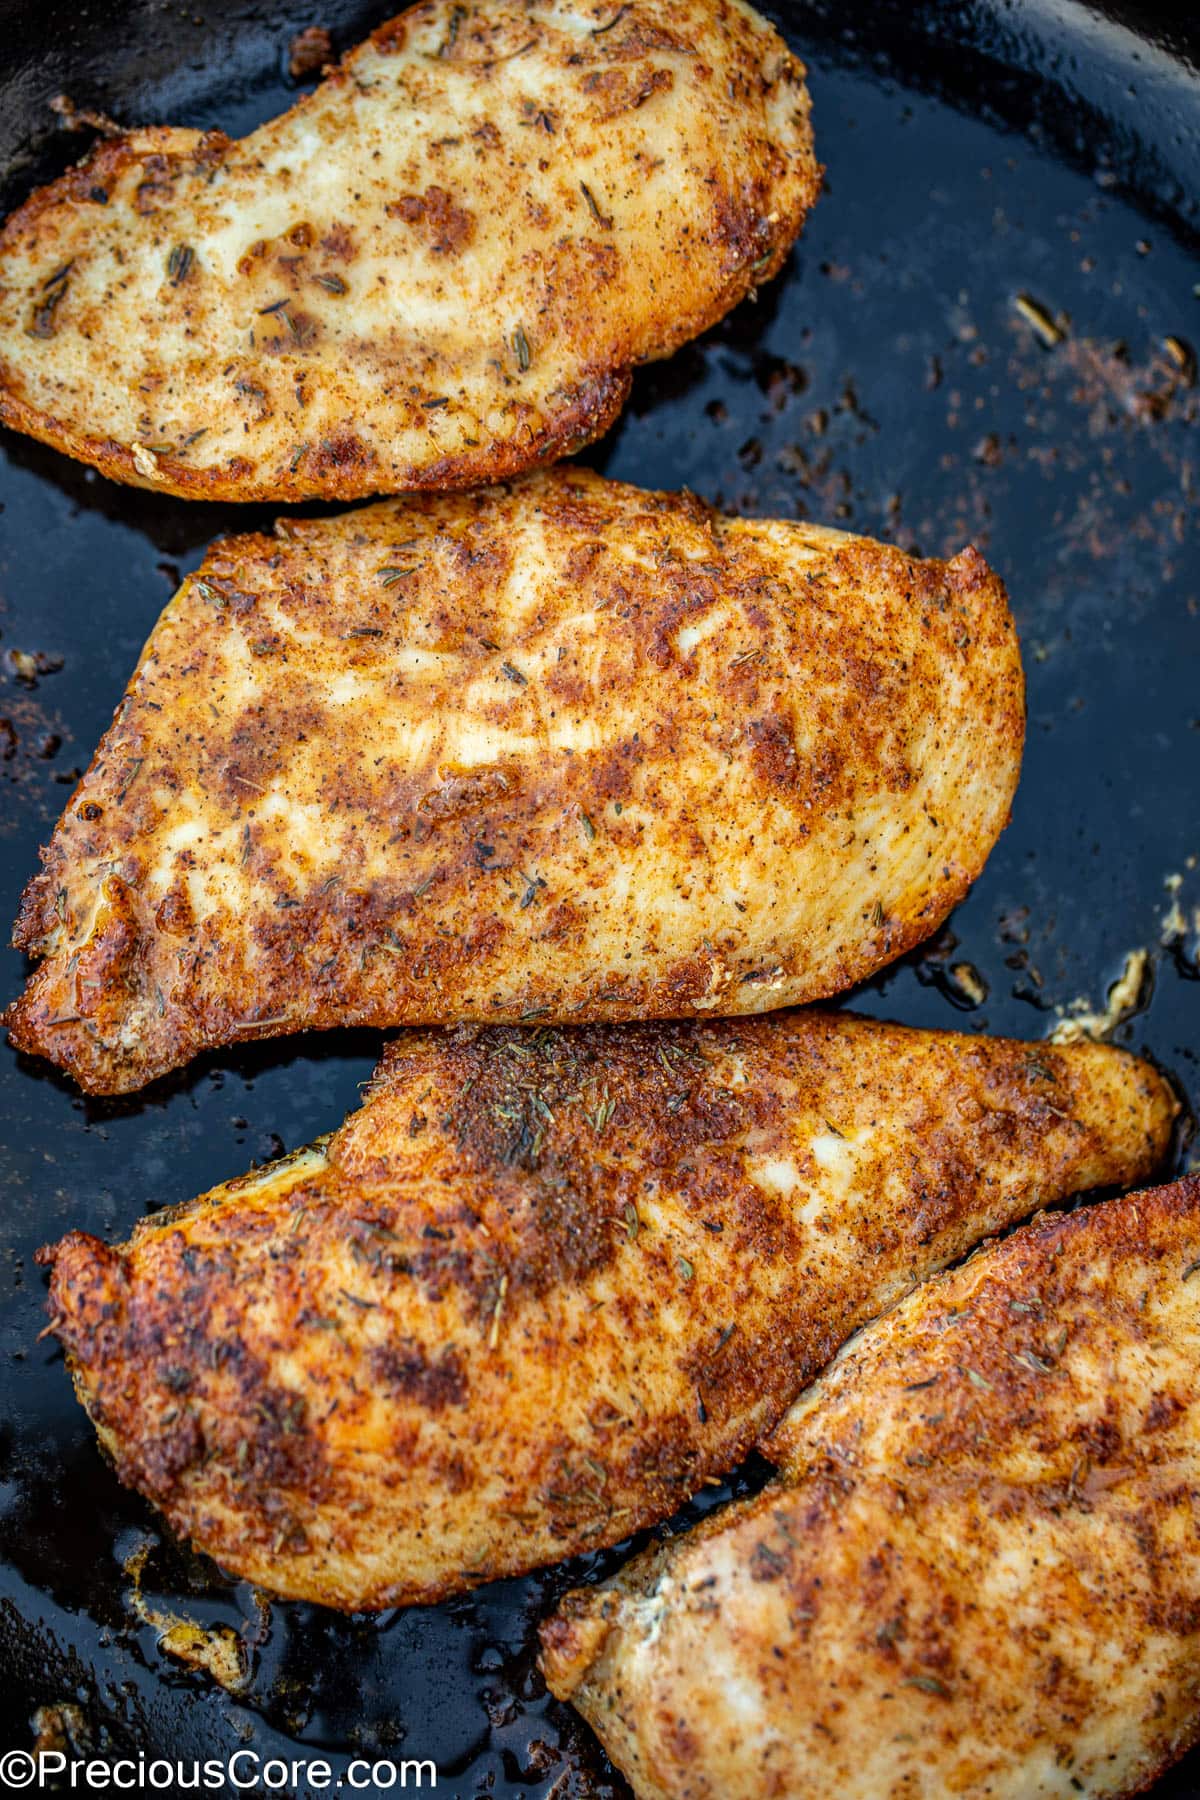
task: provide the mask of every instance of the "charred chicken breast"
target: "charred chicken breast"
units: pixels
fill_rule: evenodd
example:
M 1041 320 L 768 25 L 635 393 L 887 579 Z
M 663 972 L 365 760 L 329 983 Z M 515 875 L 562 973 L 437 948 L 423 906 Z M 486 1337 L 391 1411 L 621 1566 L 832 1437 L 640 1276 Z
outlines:
M 170 603 L 24 897 L 14 941 L 41 963 L 5 1018 L 15 1044 L 66 1067 L 89 1092 L 132 1090 L 204 1048 L 313 1027 L 488 1021 L 562 1022 L 756 1012 L 841 991 L 932 932 L 975 878 L 1007 817 L 1022 754 L 1023 694 L 1018 648 L 1002 585 L 972 550 L 945 564 L 805 524 L 722 519 L 689 496 L 662 496 L 562 469 L 471 496 L 419 497 L 221 543 Z
M 1200 1178 L 1066 1216 L 1046 1217 L 919 1289 L 859 1336 L 799 1402 L 764 1448 L 782 1465 L 777 1483 L 629 1566 L 612 1585 L 570 1595 L 544 1629 L 544 1665 L 554 1693 L 579 1705 L 641 1800 L 938 1800 L 950 1793 L 1028 1800 L 1084 1794 L 1107 1800 L 1143 1791 L 1200 1733 Z
M 426 0 L 379 29 L 290 111 L 237 142 L 216 131 L 146 128 L 107 138 L 75 169 L 31 197 L 0 233 L 0 418 L 119 480 L 190 497 L 236 500 L 341 497 L 494 481 L 563 455 L 605 431 L 621 408 L 634 364 L 668 355 L 777 271 L 819 189 L 803 69 L 774 30 L 741 0 L 530 0 Z
M 750 1450 L 848 1334 L 922 1277 L 1045 1200 L 1146 1175 L 1163 1151 L 1176 1106 L 1151 1067 L 1106 1046 L 1054 1047 L 919 1031 L 838 1015 L 804 1011 L 706 1024 L 408 1033 L 392 1043 L 365 1104 L 328 1140 L 143 1223 L 116 1249 L 76 1232 L 52 1249 L 51 1313 L 81 1396 L 120 1475 L 164 1511 L 174 1528 L 230 1569 L 277 1593 L 356 1610 L 424 1600 L 612 1542 L 669 1512 Z

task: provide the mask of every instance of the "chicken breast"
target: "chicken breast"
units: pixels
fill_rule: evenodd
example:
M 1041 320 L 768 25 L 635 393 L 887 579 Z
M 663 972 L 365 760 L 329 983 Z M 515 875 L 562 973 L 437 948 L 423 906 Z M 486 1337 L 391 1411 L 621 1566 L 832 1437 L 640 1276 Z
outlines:
M 382 27 L 289 112 L 237 143 L 218 131 L 140 129 L 103 141 L 78 167 L 31 197 L 0 233 L 0 419 L 124 481 L 189 497 L 276 500 L 471 486 L 550 462 L 602 434 L 621 410 L 634 364 L 669 355 L 777 272 L 819 190 L 803 69 L 774 30 L 741 0 L 492 0 L 429 0 Z
M 403 501 L 220 544 L 163 613 L 110 728 L 24 896 L 14 941 L 42 962 L 5 1018 L 17 1046 L 50 1057 L 93 1093 L 131 1090 L 207 1047 L 313 1027 L 487 1021 L 571 1021 L 753 1012 L 836 993 L 931 933 L 976 876 L 1007 817 L 1022 752 L 1023 696 L 1018 649 L 1002 586 L 973 551 L 942 564 L 804 524 L 723 520 L 690 497 L 653 495 L 579 471 L 554 471 L 505 490 Z
M 54 1264 L 50 1308 L 80 1395 L 120 1473 L 202 1551 L 273 1592 L 357 1610 L 427 1600 L 617 1540 L 663 1516 L 750 1449 L 851 1331 L 921 1277 L 1044 1200 L 1146 1175 L 1163 1152 L 1176 1105 L 1151 1067 L 1106 1046 L 1051 1047 L 930 1032 L 804 1011 L 718 1023 L 407 1034 L 391 1044 L 366 1103 L 329 1139 L 183 1207 L 144 1220 L 118 1249 L 76 1232 L 41 1257 Z
M 550 1688 L 582 1709 L 641 1800 L 936 1800 L 953 1793 L 1007 1800 L 1126 1796 L 1142 1790 L 1198 1737 L 1200 1715 L 1200 1178 L 1069 1215 L 1044 1218 L 915 1292 L 847 1347 L 765 1446 L 782 1465 L 779 1482 L 630 1565 L 612 1585 L 570 1594 L 542 1632 Z

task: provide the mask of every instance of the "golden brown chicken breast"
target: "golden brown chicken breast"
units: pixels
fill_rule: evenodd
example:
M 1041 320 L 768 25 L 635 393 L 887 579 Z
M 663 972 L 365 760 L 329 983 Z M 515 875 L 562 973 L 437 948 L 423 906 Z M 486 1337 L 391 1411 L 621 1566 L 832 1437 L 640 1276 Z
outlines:
M 505 477 L 567 453 L 606 430 L 623 404 L 634 364 L 671 354 L 777 271 L 819 189 L 802 68 L 773 29 L 741 0 L 488 0 L 429 0 L 382 27 L 289 112 L 236 143 L 219 132 L 154 128 L 117 135 L 24 205 L 0 233 L 0 418 L 120 480 L 189 497 L 275 500 L 464 486 Z
M 1066 1217 L 1046 1217 L 919 1289 L 847 1347 L 764 1447 L 781 1463 L 781 1480 L 629 1566 L 612 1585 L 569 1595 L 543 1630 L 544 1664 L 553 1692 L 580 1707 L 641 1800 L 933 1800 L 952 1793 L 1006 1800 L 1112 1799 L 1141 1791 L 1200 1731 L 1200 1181 L 1197 1177 Z
M 931 933 L 978 873 L 1007 816 L 1022 753 L 1023 695 L 1017 642 L 1001 583 L 971 550 L 944 564 L 804 524 L 722 519 L 688 496 L 662 496 L 562 469 L 498 491 L 396 502 L 220 544 L 162 614 L 120 708 L 25 894 L 14 940 L 42 962 L 5 1018 L 15 1043 L 61 1064 L 90 1092 L 128 1091 L 206 1047 L 312 1027 L 484 1021 L 565 1021 L 753 1012 L 837 993 Z
M 1082 1187 L 1143 1177 L 1162 1154 L 1176 1106 L 1150 1066 L 1105 1046 L 1056 1048 L 922 1031 L 803 1011 L 706 1024 L 406 1034 L 391 1045 L 365 1104 L 329 1140 L 141 1224 L 118 1249 L 76 1232 L 53 1249 L 52 1315 L 81 1396 L 122 1478 L 160 1506 L 176 1529 L 229 1568 L 275 1592 L 356 1610 L 429 1599 L 619 1539 L 660 1517 L 743 1456 L 855 1327 L 985 1234 Z

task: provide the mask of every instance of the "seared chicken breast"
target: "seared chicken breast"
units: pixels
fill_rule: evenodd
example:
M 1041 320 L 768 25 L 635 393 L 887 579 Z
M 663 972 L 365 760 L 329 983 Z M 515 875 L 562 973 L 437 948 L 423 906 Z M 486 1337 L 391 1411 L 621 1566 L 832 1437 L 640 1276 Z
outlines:
M 741 0 L 428 1 L 382 27 L 290 111 L 237 142 L 216 131 L 152 128 L 115 135 L 12 215 L 0 236 L 0 418 L 118 479 L 188 497 L 277 500 L 464 486 L 505 477 L 566 454 L 606 430 L 623 404 L 634 364 L 671 354 L 777 271 L 819 189 L 803 70 L 776 32 Z
M 365 1104 L 328 1140 L 144 1222 L 116 1249 L 76 1232 L 52 1250 L 51 1313 L 78 1390 L 121 1477 L 161 1508 L 175 1529 L 231 1570 L 276 1593 L 358 1610 L 426 1600 L 617 1540 L 668 1513 L 751 1448 L 853 1329 L 987 1233 L 1079 1188 L 1142 1178 L 1162 1154 L 1176 1106 L 1151 1067 L 1107 1046 L 1051 1047 L 922 1031 L 803 1011 L 715 1023 L 407 1034 L 391 1044 Z
M 41 962 L 5 1019 L 16 1044 L 65 1066 L 89 1092 L 128 1091 L 208 1047 L 312 1027 L 488 1021 L 582 1021 L 760 1011 L 842 990 L 931 933 L 977 875 L 1008 814 L 1023 743 L 1023 692 L 1017 644 L 1002 585 L 972 550 L 942 564 L 805 524 L 722 519 L 688 496 L 662 496 L 562 470 L 472 496 L 420 497 L 221 543 L 170 604 L 23 900 L 14 941 Z
M 950 1793 L 1011 1800 L 1138 1793 L 1200 1733 L 1200 1178 L 1195 1178 L 1065 1217 L 1046 1217 L 915 1292 L 859 1336 L 799 1402 L 764 1448 L 782 1464 L 778 1482 L 633 1563 L 610 1585 L 569 1595 L 543 1630 L 544 1666 L 553 1692 L 579 1706 L 642 1800 L 938 1800 Z

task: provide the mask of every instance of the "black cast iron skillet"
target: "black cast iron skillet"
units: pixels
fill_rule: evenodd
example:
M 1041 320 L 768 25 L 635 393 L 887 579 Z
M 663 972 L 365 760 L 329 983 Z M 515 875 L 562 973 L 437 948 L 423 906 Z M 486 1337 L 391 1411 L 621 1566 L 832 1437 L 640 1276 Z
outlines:
M 670 364 L 642 372 L 624 419 L 589 459 L 615 477 L 692 489 L 730 509 L 811 516 L 945 555 L 974 541 L 1007 578 L 1024 643 L 1030 702 L 1029 749 L 1013 821 L 973 894 L 939 938 L 852 997 L 855 1007 L 908 1022 L 1038 1036 L 1078 997 L 1098 1004 L 1131 950 L 1150 951 L 1142 1003 L 1115 1040 L 1154 1054 L 1193 1105 L 1199 1090 L 1200 598 L 1196 344 L 1200 339 L 1200 19 L 1191 7 L 1025 3 L 779 2 L 767 8 L 809 64 L 827 191 L 782 279 Z M 546 1696 L 533 1661 L 534 1624 L 565 1587 L 617 1566 L 619 1550 L 430 1609 L 353 1620 L 294 1604 L 259 1613 L 250 1592 L 178 1546 L 103 1464 L 52 1343 L 38 1343 L 44 1292 L 31 1252 L 74 1226 L 123 1237 L 143 1210 L 186 1197 L 333 1126 L 355 1102 L 380 1040 L 361 1032 L 299 1039 L 212 1056 L 126 1102 L 87 1102 L 47 1069 L 0 1051 L 3 1320 L 0 1324 L 0 1748 L 32 1742 L 31 1719 L 94 1747 L 213 1757 L 244 1744 L 266 1754 L 433 1758 L 443 1794 L 539 1799 L 626 1794 L 584 1727 Z M 262 524 L 273 511 L 191 504 L 122 488 L 10 434 L 0 445 L 0 910 L 6 924 L 43 841 L 109 717 L 158 610 L 215 534 Z M 246 128 L 288 103 L 287 45 L 302 26 L 327 25 L 340 51 L 388 14 L 387 0 L 188 0 L 0 0 L 0 194 L 5 210 L 83 151 L 46 104 L 58 92 L 122 120 Z M 164 1615 L 229 1625 L 249 1649 L 251 1679 L 236 1699 L 166 1655 L 157 1641 Z M 1195 1756 L 1160 1785 L 1161 1797 L 1200 1794 Z M 1058 324 L 1051 348 L 1014 303 L 1023 293 Z M 15 952 L 0 957 L 0 1001 L 16 993 L 24 971 Z M 974 1007 L 951 970 L 972 963 L 988 995 Z M 752 1464 L 729 1485 L 743 1492 L 764 1478 Z

